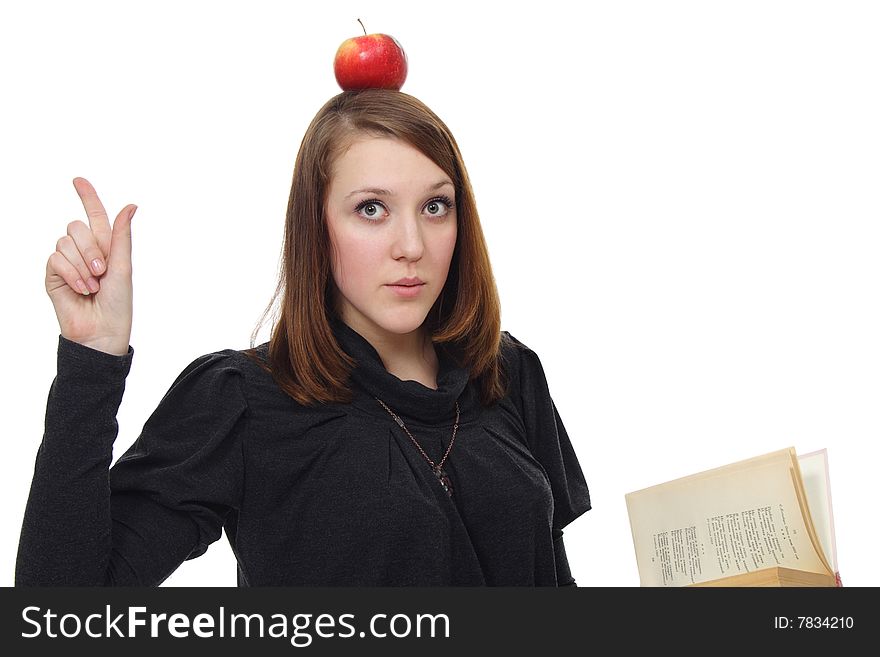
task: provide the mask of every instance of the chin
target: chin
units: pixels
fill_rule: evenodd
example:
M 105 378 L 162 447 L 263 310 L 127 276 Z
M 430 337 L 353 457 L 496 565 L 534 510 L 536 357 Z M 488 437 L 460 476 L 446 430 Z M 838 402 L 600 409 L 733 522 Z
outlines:
M 371 318 L 373 322 L 384 330 L 397 335 L 404 335 L 417 330 L 423 325 L 427 317 L 427 311 L 417 311 L 411 308 L 395 312 L 390 312 L 380 317 L 375 317 Z
M 390 320 L 382 323 L 380 326 L 389 332 L 399 335 L 405 335 L 417 330 L 424 324 L 425 317 L 417 320 L 401 319 L 396 321 Z
M 352 303 L 343 296 L 336 309 L 336 315 L 356 330 L 371 332 L 377 330 L 394 335 L 407 335 L 419 329 L 424 325 L 433 305 L 434 299 L 423 299 L 416 303 L 389 302 L 385 299 L 359 303 Z

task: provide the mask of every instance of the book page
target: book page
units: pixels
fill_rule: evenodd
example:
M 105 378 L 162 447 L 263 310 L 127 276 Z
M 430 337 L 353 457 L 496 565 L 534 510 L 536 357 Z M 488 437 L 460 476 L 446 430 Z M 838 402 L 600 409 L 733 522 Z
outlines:
M 838 573 L 836 549 L 827 458 L 827 449 L 821 450 L 798 456 L 801 474 L 815 528 L 824 553 L 828 559 L 833 570 Z
M 628 494 L 626 498 L 640 578 L 642 586 L 682 586 L 777 566 L 822 573 L 828 572 L 815 550 L 802 515 L 792 473 L 793 450 L 782 450 L 766 456 L 701 473 Z

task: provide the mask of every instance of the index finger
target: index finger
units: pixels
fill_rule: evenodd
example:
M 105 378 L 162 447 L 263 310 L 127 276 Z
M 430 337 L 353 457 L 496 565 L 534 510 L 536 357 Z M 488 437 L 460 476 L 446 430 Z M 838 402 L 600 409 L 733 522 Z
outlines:
M 80 177 L 73 179 L 74 186 L 82 202 L 87 214 L 90 227 L 96 239 L 97 243 L 105 258 L 109 257 L 112 233 L 112 229 L 107 213 L 94 188 L 89 181 Z

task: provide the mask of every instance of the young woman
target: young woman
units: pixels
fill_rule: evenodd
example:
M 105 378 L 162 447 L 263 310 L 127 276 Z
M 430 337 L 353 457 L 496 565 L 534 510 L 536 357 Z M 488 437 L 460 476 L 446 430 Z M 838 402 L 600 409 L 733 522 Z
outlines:
M 280 305 L 269 342 L 243 351 L 227 349 L 196 358 L 176 379 L 130 449 L 110 469 L 117 413 L 132 360 L 131 205 L 121 210 L 112 226 L 92 186 L 84 179 L 73 180 L 90 222 L 72 222 L 47 263 L 46 287 L 59 320 L 58 370 L 48 398 L 45 429 L 23 524 L 16 569 L 16 585 L 158 585 L 185 560 L 201 555 L 225 530 L 237 560 L 239 585 L 384 586 L 574 585 L 562 539 L 562 528 L 590 508 L 589 492 L 580 465 L 553 402 L 538 356 L 501 328 L 499 301 L 467 171 L 451 132 L 429 108 L 404 92 L 373 89 L 339 94 L 324 105 L 307 129 L 296 161 L 286 219 L 281 276 L 273 301 Z

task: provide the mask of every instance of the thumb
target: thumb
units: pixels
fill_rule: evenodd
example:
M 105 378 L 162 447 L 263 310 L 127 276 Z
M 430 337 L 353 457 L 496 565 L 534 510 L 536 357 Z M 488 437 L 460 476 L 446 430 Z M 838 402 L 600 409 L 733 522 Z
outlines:
M 131 220 L 137 209 L 137 205 L 131 205 L 123 209 L 116 218 L 113 224 L 108 262 L 108 270 L 130 270 L 132 249 L 131 234 Z

